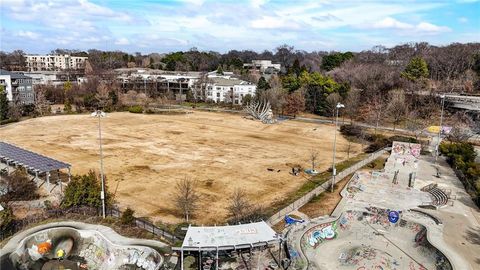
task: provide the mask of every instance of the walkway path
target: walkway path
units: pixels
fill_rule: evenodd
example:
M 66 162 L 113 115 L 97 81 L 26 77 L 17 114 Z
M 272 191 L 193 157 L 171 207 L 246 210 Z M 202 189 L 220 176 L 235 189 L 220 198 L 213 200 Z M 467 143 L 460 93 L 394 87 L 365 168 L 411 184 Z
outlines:
M 453 201 L 453 205 L 446 206 L 437 210 L 429 210 L 425 209 L 424 211 L 437 217 L 443 222 L 443 238 L 446 244 L 456 250 L 469 264 L 471 269 L 480 269 L 480 211 L 471 199 L 470 195 L 465 190 L 463 185 L 449 166 L 441 156 L 438 160 L 440 174 L 440 178 L 436 178 L 436 166 L 434 166 L 434 158 L 430 156 L 423 156 L 420 161 L 416 184 L 421 185 L 431 183 L 437 183 L 438 187 L 447 191 L 451 191 L 452 197 L 457 199 Z

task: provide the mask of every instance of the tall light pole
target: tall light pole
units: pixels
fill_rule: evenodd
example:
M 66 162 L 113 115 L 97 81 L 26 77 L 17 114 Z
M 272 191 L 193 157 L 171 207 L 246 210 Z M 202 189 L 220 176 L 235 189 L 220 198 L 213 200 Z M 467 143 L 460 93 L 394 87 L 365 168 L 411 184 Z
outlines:
M 106 217 L 105 200 L 105 184 L 104 179 L 103 158 L 102 142 L 101 127 L 101 118 L 107 116 L 104 112 L 100 110 L 97 110 L 90 115 L 93 117 L 97 117 L 98 119 L 98 125 L 99 141 L 100 161 L 100 167 L 101 187 L 101 192 L 100 196 L 102 203 L 102 215 L 104 219 Z
M 435 153 L 436 153 L 435 157 L 435 161 L 436 163 L 439 155 L 439 148 L 441 136 L 441 134 L 443 127 L 442 128 L 443 122 L 443 117 L 444 107 L 445 99 L 445 95 L 442 95 L 440 96 L 441 100 L 441 111 L 440 126 L 439 128 L 437 142 L 436 149 Z
M 343 104 L 339 103 L 337 103 L 336 108 L 336 115 L 335 124 L 334 137 L 333 156 L 332 174 L 333 174 L 331 187 L 331 191 L 333 194 L 336 175 L 335 159 L 336 155 L 336 137 L 338 122 L 339 109 L 345 107 Z

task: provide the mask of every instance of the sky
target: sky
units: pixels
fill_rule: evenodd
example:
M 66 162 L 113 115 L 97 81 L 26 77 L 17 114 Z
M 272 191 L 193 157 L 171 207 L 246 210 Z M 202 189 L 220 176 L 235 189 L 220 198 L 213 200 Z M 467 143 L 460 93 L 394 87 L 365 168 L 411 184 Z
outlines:
M 264 0 L 236 1 L 181 0 L 14 0 L 0 0 L 0 50 L 5 51 L 21 49 L 28 53 L 47 53 L 56 48 L 87 50 L 93 49 L 148 53 L 155 52 L 162 53 L 190 49 L 195 47 L 199 50 L 225 52 L 233 49 L 240 50 L 249 49 L 257 51 L 272 50 L 283 44 L 294 46 L 297 50 L 316 51 L 359 51 L 369 49 L 376 45 L 391 47 L 402 43 L 423 41 L 438 45 L 444 45 L 454 42 L 480 42 L 480 0 L 345 0 L 296 0 L 286 1 Z

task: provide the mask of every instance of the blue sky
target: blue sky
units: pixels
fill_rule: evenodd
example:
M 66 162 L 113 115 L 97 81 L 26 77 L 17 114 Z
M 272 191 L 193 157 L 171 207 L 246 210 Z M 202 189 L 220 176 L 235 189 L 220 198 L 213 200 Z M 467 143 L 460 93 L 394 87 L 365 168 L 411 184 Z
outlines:
M 29 53 L 45 53 L 57 48 L 64 48 L 85 50 L 91 48 L 145 53 L 184 50 L 196 47 L 200 50 L 212 50 L 223 52 L 234 49 L 272 50 L 280 44 L 289 44 L 298 49 L 310 51 L 319 50 L 360 51 L 380 44 L 388 47 L 407 42 L 425 41 L 437 45 L 443 45 L 454 42 L 480 42 L 480 0 L 422 0 L 415 1 L 349 0 L 345 1 L 323 0 L 308 1 L 304 0 L 293 1 L 257 0 L 245 1 L 169 0 L 11 0 L 0 0 L 0 50 L 7 51 L 22 49 Z

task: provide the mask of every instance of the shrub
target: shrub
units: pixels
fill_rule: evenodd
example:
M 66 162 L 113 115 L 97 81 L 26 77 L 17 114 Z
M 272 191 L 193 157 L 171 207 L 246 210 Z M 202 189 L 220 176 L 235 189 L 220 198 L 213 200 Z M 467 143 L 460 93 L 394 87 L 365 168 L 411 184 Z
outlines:
M 6 206 L 4 210 L 0 212 L 0 233 L 8 234 L 8 233 L 12 232 L 14 224 L 14 217 L 12 209 Z
M 389 137 L 390 142 L 396 141 L 400 142 L 413 143 L 419 143 L 419 142 L 416 138 L 412 137 L 402 136 L 397 135 Z
M 155 111 L 149 108 L 147 109 L 146 109 L 145 113 L 148 114 L 155 114 Z
M 102 204 L 100 196 L 101 192 L 101 183 L 97 176 L 95 172 L 91 170 L 88 174 L 83 175 L 79 175 L 73 176 L 71 181 L 65 189 L 64 196 L 61 206 L 65 208 L 76 206 L 81 206 L 100 207 Z M 106 204 L 109 205 L 113 204 L 113 195 L 108 192 L 107 186 L 105 186 L 106 194 Z
M 358 137 L 356 138 L 361 137 L 364 135 L 364 130 L 362 127 L 355 125 L 351 125 L 351 124 L 349 125 L 343 125 L 340 127 L 340 131 L 342 135 L 347 136 Z
M 390 145 L 391 143 L 391 142 L 388 137 L 387 139 L 385 136 L 380 135 L 376 135 L 371 137 L 372 142 L 370 144 L 365 150 L 366 153 L 372 153 Z
M 475 163 L 476 154 L 475 150 L 472 144 L 464 142 L 442 142 L 439 147 L 440 152 L 447 157 L 447 162 L 453 167 L 458 170 L 462 173 L 464 177 L 462 177 L 460 173 L 459 179 L 460 178 L 464 184 L 467 190 L 472 196 L 477 205 L 480 205 L 480 163 Z
M 128 111 L 131 113 L 143 113 L 143 107 L 140 105 L 134 105 L 136 106 L 132 106 L 128 108 Z
M 122 225 L 133 225 L 135 221 L 134 212 L 135 211 L 130 208 L 128 208 L 122 213 L 120 221 Z
M 7 187 L 7 193 L 0 197 L 0 201 L 19 201 L 34 200 L 40 198 L 37 192 L 38 188 L 34 182 L 30 180 L 27 173 L 25 169 L 19 168 L 9 175 L 4 176 Z

